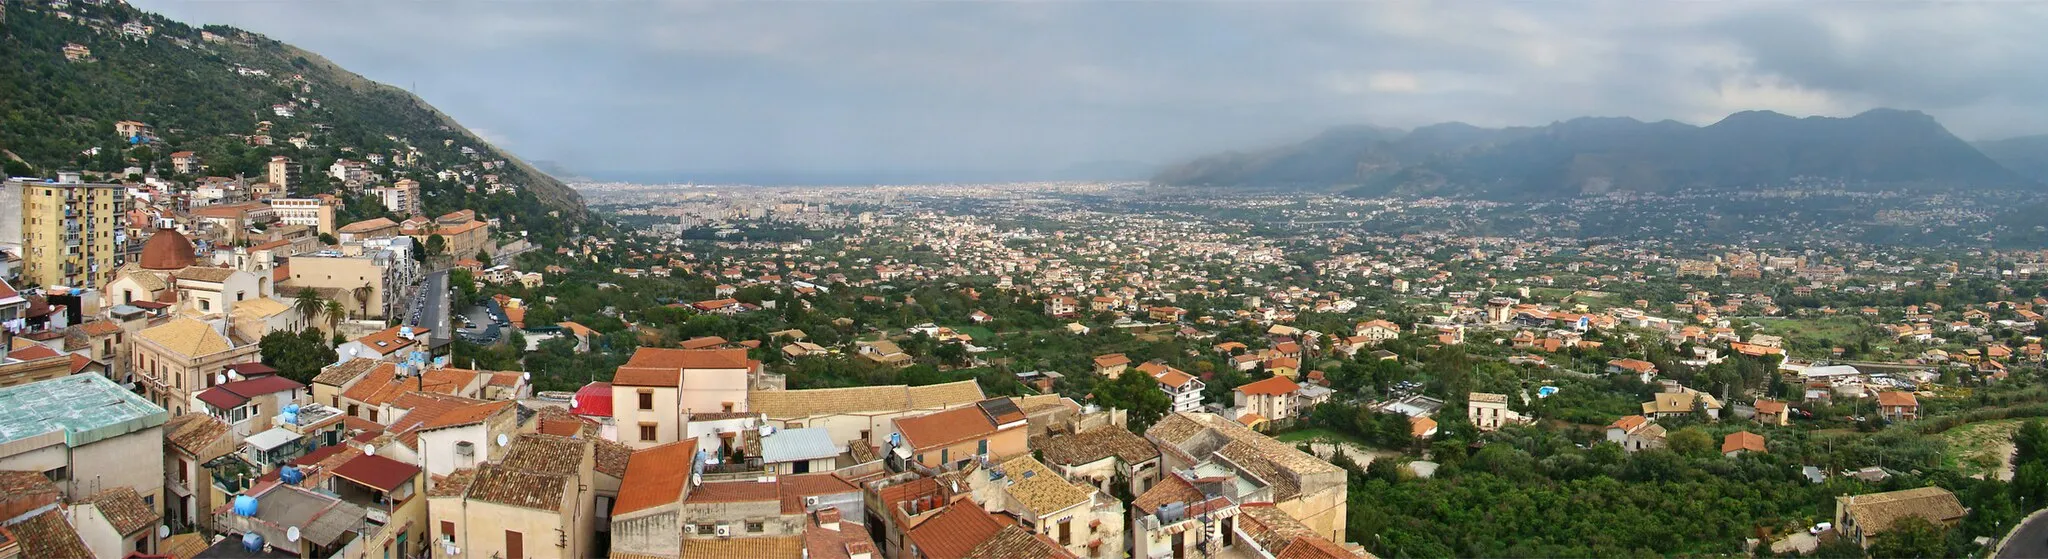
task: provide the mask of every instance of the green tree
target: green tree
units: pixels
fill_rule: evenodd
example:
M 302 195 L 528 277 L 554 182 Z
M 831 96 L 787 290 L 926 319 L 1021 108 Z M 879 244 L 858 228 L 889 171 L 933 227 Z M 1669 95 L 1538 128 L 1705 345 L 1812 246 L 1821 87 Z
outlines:
M 309 321 L 314 320 L 324 308 L 325 303 L 315 290 L 308 288 L 302 288 L 296 295 L 294 302 L 294 307 L 302 317 Z
M 1667 440 L 1669 449 L 1678 454 L 1697 457 L 1712 453 L 1715 449 L 1712 436 L 1704 430 L 1697 427 L 1686 427 L 1670 434 Z
M 1871 556 L 1875 559 L 1915 559 L 1947 556 L 1946 530 L 1918 516 L 1907 516 L 1893 522 L 1883 534 L 1876 537 L 1869 550 Z
M 430 258 L 443 254 L 446 249 L 446 239 L 437 233 L 429 236 L 426 240 L 424 246 L 424 252 Z
M 338 338 L 342 335 L 337 331 L 340 324 L 346 311 L 345 306 L 338 300 L 327 300 L 323 312 L 323 316 L 327 323 L 329 331 L 334 333 L 333 335 Z
M 1148 375 L 1129 373 L 1109 382 L 1098 383 L 1090 395 L 1095 403 L 1102 406 L 1127 410 L 1129 414 L 1129 425 L 1133 431 L 1142 432 L 1165 415 L 1171 406 L 1171 400 L 1159 387 L 1159 383 Z
M 303 383 L 309 382 L 320 372 L 321 368 L 334 362 L 338 356 L 335 350 L 323 343 L 322 333 L 310 328 L 295 334 L 283 331 L 276 331 L 265 335 L 259 342 L 261 359 L 263 363 L 279 370 L 279 375 Z
M 487 268 L 493 266 L 492 258 L 488 252 L 480 250 L 475 254 L 475 259 L 480 262 L 482 267 Z

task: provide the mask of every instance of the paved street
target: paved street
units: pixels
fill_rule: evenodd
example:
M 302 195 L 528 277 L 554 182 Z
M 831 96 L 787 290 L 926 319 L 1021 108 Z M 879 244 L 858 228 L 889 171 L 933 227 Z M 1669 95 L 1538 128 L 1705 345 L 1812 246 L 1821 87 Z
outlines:
M 429 346 L 452 339 L 453 332 L 450 318 L 449 275 L 446 270 L 429 273 L 421 283 L 421 288 L 406 322 L 411 326 L 429 328 L 434 342 Z
M 1997 553 L 1996 557 L 2002 559 L 2039 558 L 2048 557 L 2048 514 L 2036 514 L 2031 516 L 2029 521 L 2021 526 Z

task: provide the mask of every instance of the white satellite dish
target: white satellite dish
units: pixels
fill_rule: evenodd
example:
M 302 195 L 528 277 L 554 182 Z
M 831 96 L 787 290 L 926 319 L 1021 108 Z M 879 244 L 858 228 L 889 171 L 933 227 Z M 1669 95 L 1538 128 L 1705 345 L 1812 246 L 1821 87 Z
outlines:
M 171 530 L 169 526 L 165 525 L 160 525 L 159 527 L 158 534 L 159 538 L 167 538 L 170 536 Z
M 531 372 L 522 373 L 522 379 L 530 382 L 531 376 Z
M 368 456 L 375 456 L 375 446 L 364 446 L 363 452 Z
M 578 406 L 578 401 L 576 397 L 572 396 L 569 402 L 572 409 Z
M 301 532 L 299 528 L 295 526 L 290 526 L 286 532 L 286 539 L 291 542 L 297 543 L 300 540 Z
M 218 384 L 224 384 L 227 382 L 227 378 L 225 374 L 216 374 L 215 383 Z
M 508 435 L 500 433 L 496 438 L 496 442 L 498 446 L 503 447 L 509 443 L 509 439 Z

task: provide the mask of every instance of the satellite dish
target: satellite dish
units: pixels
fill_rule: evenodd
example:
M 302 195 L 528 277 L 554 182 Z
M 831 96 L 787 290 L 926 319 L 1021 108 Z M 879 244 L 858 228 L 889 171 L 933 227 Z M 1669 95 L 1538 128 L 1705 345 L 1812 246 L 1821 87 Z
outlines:
M 216 384 L 224 384 L 227 382 L 227 378 L 225 374 L 216 374 L 215 381 Z
M 522 379 L 527 381 L 531 381 L 531 372 L 527 372 L 522 374 Z
M 365 446 L 363 450 L 366 456 L 375 456 L 375 446 Z
M 170 526 L 164 525 L 160 525 L 158 531 L 158 536 L 160 539 L 169 537 L 171 532 Z
M 509 443 L 509 439 L 508 435 L 500 433 L 496 438 L 496 442 L 498 446 L 503 447 Z
M 286 532 L 286 539 L 291 542 L 298 542 L 302 533 L 299 528 L 295 526 L 290 526 Z
M 578 401 L 576 397 L 572 396 L 569 402 L 572 409 L 578 407 Z

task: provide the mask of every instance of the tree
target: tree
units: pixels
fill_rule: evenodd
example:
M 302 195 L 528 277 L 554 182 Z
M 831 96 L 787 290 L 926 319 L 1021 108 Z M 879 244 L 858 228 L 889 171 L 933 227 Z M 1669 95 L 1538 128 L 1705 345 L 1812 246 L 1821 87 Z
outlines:
M 446 239 L 442 236 L 438 234 L 432 234 L 425 240 L 424 251 L 429 258 L 443 254 L 446 248 Z
M 1675 453 L 1688 456 L 1700 456 L 1712 452 L 1714 448 L 1712 437 L 1705 431 L 1697 427 L 1687 427 L 1672 433 L 1668 438 L 1668 447 Z
M 1946 530 L 1918 516 L 1907 516 L 1893 522 L 1889 528 L 1871 545 L 1869 552 L 1874 559 L 1907 559 L 1947 556 Z
M 294 302 L 294 306 L 301 316 L 309 321 L 314 320 L 325 307 L 325 302 L 316 291 L 310 288 L 302 288 L 297 294 Z
M 1131 430 L 1140 433 L 1166 414 L 1173 403 L 1159 387 L 1159 383 L 1148 375 L 1133 372 L 1121 375 L 1116 380 L 1097 384 L 1095 389 L 1090 395 L 1095 403 L 1105 407 L 1120 408 L 1128 411 Z
M 482 267 L 487 268 L 493 266 L 492 259 L 489 253 L 480 249 L 475 255 L 475 259 L 480 262 Z
M 346 310 L 345 306 L 338 300 L 327 300 L 325 306 L 323 315 L 328 325 L 329 332 L 333 332 L 338 339 L 341 336 L 337 330 Z
M 338 356 L 335 350 L 323 343 L 322 333 L 310 328 L 295 334 L 283 331 L 275 331 L 263 336 L 259 342 L 261 359 L 263 363 L 279 370 L 281 376 L 303 383 L 309 382 L 321 371 L 322 367 L 335 361 Z

